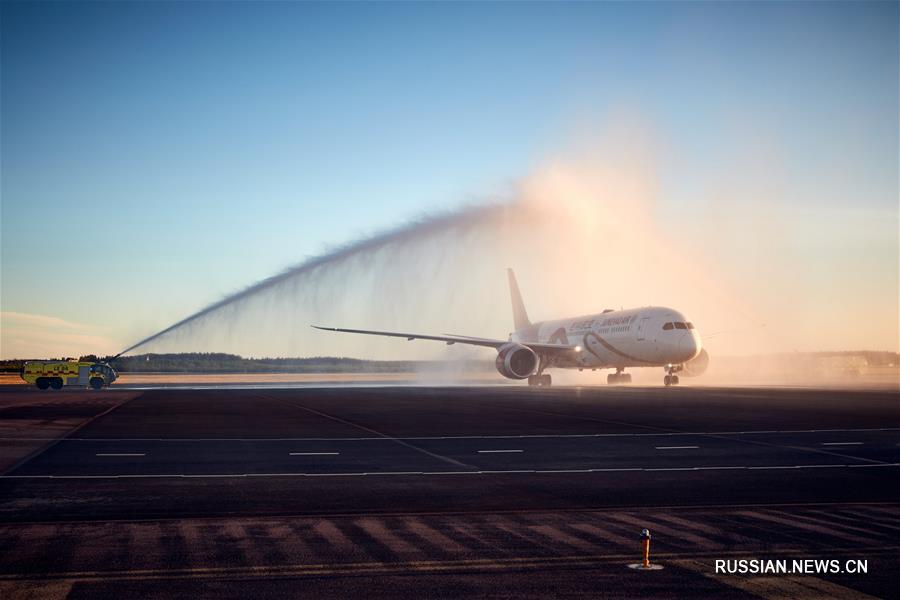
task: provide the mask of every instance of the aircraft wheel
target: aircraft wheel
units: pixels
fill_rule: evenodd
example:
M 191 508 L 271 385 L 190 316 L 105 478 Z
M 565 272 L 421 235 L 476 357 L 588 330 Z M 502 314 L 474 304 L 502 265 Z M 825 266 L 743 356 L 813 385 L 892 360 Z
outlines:
M 95 390 L 99 390 L 102 389 L 103 385 L 103 380 L 100 378 L 94 377 L 96 378 L 91 378 L 89 382 L 91 388 Z
M 672 376 L 666 375 L 664 378 L 664 385 L 666 386 L 670 386 L 672 383 Z
M 548 387 L 552 385 L 552 378 L 550 374 L 545 374 L 540 376 L 540 385 L 544 386 L 548 386 Z
M 672 384 L 675 385 L 679 384 L 679 378 L 677 375 L 673 375 L 672 378 Z
M 38 389 L 43 390 L 48 389 L 50 385 L 50 381 L 46 378 L 41 377 L 36 380 L 35 384 Z
M 631 374 L 622 374 L 622 382 L 628 384 L 632 383 L 632 379 Z
M 51 378 L 50 381 L 50 385 L 54 390 L 58 390 L 62 388 L 63 386 L 63 380 L 60 378 Z
M 537 376 L 532 375 L 527 378 L 528 384 L 529 386 L 533 386 L 538 385 L 538 384 L 537 380 L 536 382 Z

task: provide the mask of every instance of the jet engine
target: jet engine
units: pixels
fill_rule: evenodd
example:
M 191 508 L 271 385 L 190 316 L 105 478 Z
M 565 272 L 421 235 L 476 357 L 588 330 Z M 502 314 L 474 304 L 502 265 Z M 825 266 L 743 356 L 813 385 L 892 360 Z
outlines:
M 700 351 L 698 355 L 683 365 L 680 373 L 686 376 L 691 377 L 702 375 L 707 369 L 709 365 L 709 356 L 705 348 Z
M 500 348 L 495 362 L 497 370 L 505 377 L 512 379 L 525 379 L 534 373 L 537 369 L 539 363 L 539 359 L 536 353 L 526 346 L 515 343 L 509 343 Z

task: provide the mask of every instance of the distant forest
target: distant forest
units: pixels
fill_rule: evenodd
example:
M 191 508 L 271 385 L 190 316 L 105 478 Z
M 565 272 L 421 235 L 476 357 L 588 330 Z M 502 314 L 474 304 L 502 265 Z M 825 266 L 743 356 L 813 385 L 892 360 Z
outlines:
M 438 370 L 447 365 L 439 361 L 378 361 L 339 357 L 281 358 L 245 358 L 237 355 L 222 353 L 179 353 L 175 354 L 146 354 L 116 358 L 91 355 L 79 357 L 83 361 L 108 361 L 118 372 L 167 373 L 349 373 L 353 372 L 372 373 L 392 373 L 422 370 Z M 900 364 L 900 354 L 891 352 L 858 351 L 779 354 L 778 357 L 804 360 L 834 357 L 863 357 L 869 366 L 895 366 Z M 483 360 L 453 361 L 452 366 L 471 371 L 485 371 L 493 369 L 493 361 Z M 26 359 L 0 360 L 0 372 L 19 372 Z M 56 360 L 66 360 L 65 356 Z
M 115 358 L 90 355 L 82 356 L 78 360 L 94 362 L 100 360 L 109 362 L 120 373 L 136 372 L 197 373 L 348 373 L 352 372 L 373 373 L 392 373 L 439 369 L 443 363 L 436 361 L 379 361 L 337 357 L 281 358 L 245 358 L 237 355 L 222 353 L 179 353 L 175 354 L 145 354 Z M 461 361 L 458 366 L 471 370 L 486 370 L 494 368 L 492 361 Z M 0 372 L 19 372 L 25 359 L 0 361 Z

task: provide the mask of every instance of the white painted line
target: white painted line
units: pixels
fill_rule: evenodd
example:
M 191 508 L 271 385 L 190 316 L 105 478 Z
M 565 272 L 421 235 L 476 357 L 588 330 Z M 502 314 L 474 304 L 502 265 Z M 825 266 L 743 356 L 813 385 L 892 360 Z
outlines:
M 711 466 L 709 467 L 695 467 L 696 470 L 726 470 L 743 469 L 748 468 L 744 466 Z
M 825 442 L 820 445 L 827 446 L 844 446 L 859 445 L 863 445 L 863 442 Z
M 280 438 L 64 438 L 60 443 L 79 442 L 152 442 L 173 443 L 196 442 L 312 442 L 319 441 L 338 442 L 407 440 L 411 441 L 473 439 L 537 439 L 582 438 L 657 437 L 699 436 L 722 436 L 827 433 L 890 432 L 898 432 L 900 428 L 866 428 L 862 429 L 784 430 L 716 431 L 634 433 L 538 434 L 478 435 L 436 436 L 374 437 L 340 437 L 332 438 L 310 437 Z M 47 438 L 20 437 L 0 437 L 0 441 L 47 441 Z
M 146 456 L 146 453 L 96 453 L 95 455 L 99 457 L 141 457 Z
M 669 467 L 667 468 L 649 468 L 644 470 L 652 472 L 659 471 L 694 471 L 698 469 L 695 467 Z
M 697 449 L 700 447 L 698 446 L 661 446 L 657 447 L 654 447 L 658 450 L 667 450 L 688 449 Z
M 123 474 L 101 475 L 0 475 L 0 479 L 83 479 L 87 480 L 102 479 L 174 478 L 179 479 L 206 478 L 291 477 L 353 477 L 376 476 L 396 476 L 491 475 L 588 473 L 593 474 L 619 472 L 695 471 L 717 469 L 740 469 L 763 470 L 832 468 L 867 468 L 884 467 L 893 468 L 900 467 L 900 463 L 882 463 L 878 464 L 817 464 L 786 466 L 728 466 L 706 467 L 639 468 L 606 468 L 543 470 L 438 471 L 426 472 L 408 471 L 310 473 L 306 472 L 195 474 Z
M 291 456 L 318 456 L 335 455 L 339 455 L 341 452 L 292 452 L 288 454 Z
M 502 449 L 500 450 L 479 450 L 478 453 L 521 453 L 525 451 L 519 449 Z

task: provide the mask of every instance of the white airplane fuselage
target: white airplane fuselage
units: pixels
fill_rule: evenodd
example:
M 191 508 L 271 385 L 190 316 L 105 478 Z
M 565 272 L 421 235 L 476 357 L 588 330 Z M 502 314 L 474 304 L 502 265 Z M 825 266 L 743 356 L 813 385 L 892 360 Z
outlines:
M 510 341 L 521 343 L 535 342 L 540 343 L 577 345 L 581 348 L 573 357 L 551 357 L 546 365 L 560 368 L 595 368 L 662 367 L 686 363 L 700 354 L 702 347 L 700 336 L 693 324 L 679 311 L 663 307 L 644 308 L 605 312 L 566 319 L 537 322 L 517 330 L 510 335 Z
M 497 352 L 495 363 L 498 372 L 509 379 L 528 380 L 529 385 L 551 386 L 551 376 L 543 372 L 546 368 L 589 369 L 616 369 L 607 378 L 607 383 L 631 383 L 631 375 L 623 372 L 626 367 L 663 367 L 666 372 L 664 385 L 679 384 L 678 372 L 693 377 L 705 371 L 710 359 L 694 326 L 681 312 L 665 307 L 649 307 L 617 311 L 607 310 L 600 313 L 565 319 L 530 322 L 513 270 L 507 269 L 515 330 L 506 340 L 446 334 L 440 335 L 313 326 L 317 329 L 349 333 L 438 341 L 450 344 L 465 344 L 494 348 Z

